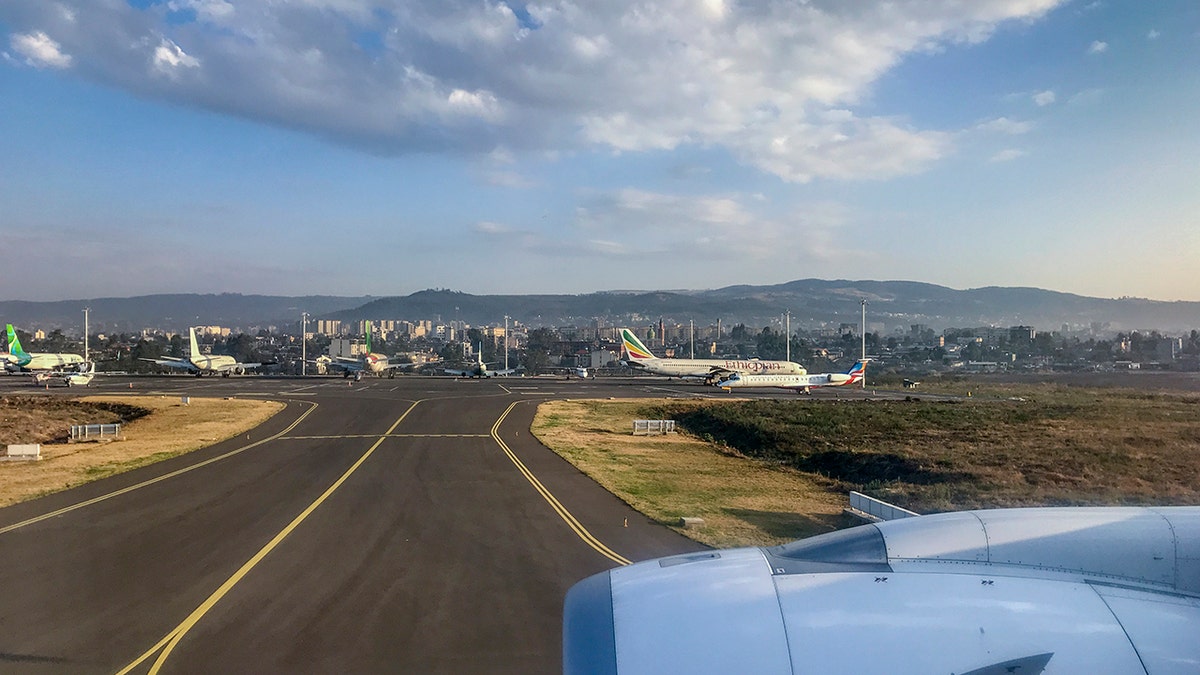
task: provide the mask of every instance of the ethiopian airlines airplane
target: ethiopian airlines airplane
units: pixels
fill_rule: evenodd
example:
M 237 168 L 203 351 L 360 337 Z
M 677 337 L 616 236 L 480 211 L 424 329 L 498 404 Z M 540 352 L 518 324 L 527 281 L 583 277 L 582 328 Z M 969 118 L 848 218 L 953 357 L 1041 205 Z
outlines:
M 808 393 L 811 388 L 818 387 L 851 385 L 862 381 L 865 375 L 865 361 L 859 360 L 845 373 L 830 373 L 795 375 L 773 374 L 744 374 L 734 373 L 725 378 L 715 382 L 715 386 L 728 390 L 743 387 L 769 387 L 789 389 L 802 393 Z
M 706 382 L 711 383 L 734 374 L 752 374 L 803 375 L 808 371 L 799 364 L 789 361 L 782 361 L 751 359 L 670 359 L 656 358 L 629 329 L 622 329 L 623 347 L 627 357 L 625 363 L 632 368 L 660 375 L 684 378 L 703 378 Z

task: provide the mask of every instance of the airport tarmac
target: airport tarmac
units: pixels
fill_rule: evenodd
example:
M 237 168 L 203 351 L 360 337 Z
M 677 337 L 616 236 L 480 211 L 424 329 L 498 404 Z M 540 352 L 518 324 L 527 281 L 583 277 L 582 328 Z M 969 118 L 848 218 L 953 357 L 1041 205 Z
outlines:
M 0 671 L 33 673 L 156 672 L 558 672 L 561 667 L 561 604 L 565 591 L 581 578 L 622 563 L 701 549 L 699 545 L 635 512 L 534 440 L 527 430 L 538 403 L 551 398 L 729 396 L 719 390 L 653 378 L 573 381 L 537 378 L 460 379 L 412 376 L 354 382 L 338 378 L 99 377 L 88 390 L 30 388 L 24 378 L 0 378 L 0 393 L 263 397 L 287 402 L 285 410 L 249 434 L 162 463 L 0 510 L 0 569 L 6 582 L 0 598 Z

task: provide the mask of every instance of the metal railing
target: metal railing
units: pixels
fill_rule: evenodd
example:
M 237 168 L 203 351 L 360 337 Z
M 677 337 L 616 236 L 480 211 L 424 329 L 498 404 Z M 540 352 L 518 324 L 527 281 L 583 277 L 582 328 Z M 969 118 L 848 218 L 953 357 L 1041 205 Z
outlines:
M 121 431 L 121 423 L 114 423 L 112 424 L 95 424 L 73 425 L 70 428 L 70 441 L 80 441 L 110 439 L 118 437 Z
M 675 420 L 633 420 L 633 435 L 660 435 L 676 432 Z
M 885 521 L 918 516 L 919 514 L 851 490 L 850 495 L 850 509 L 856 515 L 861 514 L 872 520 Z

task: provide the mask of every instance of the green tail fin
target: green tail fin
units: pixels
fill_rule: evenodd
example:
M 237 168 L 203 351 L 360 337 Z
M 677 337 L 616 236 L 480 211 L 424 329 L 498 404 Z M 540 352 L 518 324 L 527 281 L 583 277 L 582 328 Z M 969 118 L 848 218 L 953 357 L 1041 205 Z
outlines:
M 6 327 L 7 332 L 8 348 L 9 352 L 18 356 L 25 356 L 26 354 L 21 345 L 16 332 L 12 324 L 7 324 Z

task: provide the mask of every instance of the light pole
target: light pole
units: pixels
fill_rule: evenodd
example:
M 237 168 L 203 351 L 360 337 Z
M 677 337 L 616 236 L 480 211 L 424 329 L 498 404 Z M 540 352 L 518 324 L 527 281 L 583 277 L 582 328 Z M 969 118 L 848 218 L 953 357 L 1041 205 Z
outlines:
M 868 303 L 865 298 L 861 300 L 862 312 L 862 321 L 861 338 L 862 342 L 861 353 L 861 357 L 863 361 L 863 370 L 864 376 L 862 380 L 862 387 L 865 391 L 865 385 L 866 381 L 865 374 L 866 353 L 865 348 L 865 311 Z
M 790 310 L 785 310 L 785 348 L 786 360 L 790 362 L 791 361 L 790 354 Z
M 688 358 L 695 359 L 694 346 L 694 319 L 689 319 L 690 343 L 690 357 Z
M 306 376 L 306 347 L 307 325 L 307 321 L 309 314 L 306 312 L 302 312 L 302 333 L 301 337 L 302 347 L 302 365 L 301 363 L 302 372 L 301 373 L 302 377 Z
M 90 308 L 86 307 L 83 309 L 84 317 L 84 360 L 85 362 L 89 360 L 89 340 L 88 336 L 89 332 L 89 316 Z
M 504 321 L 505 319 L 504 342 L 504 368 L 506 372 L 509 368 L 508 356 L 509 350 L 509 316 L 505 314 Z

